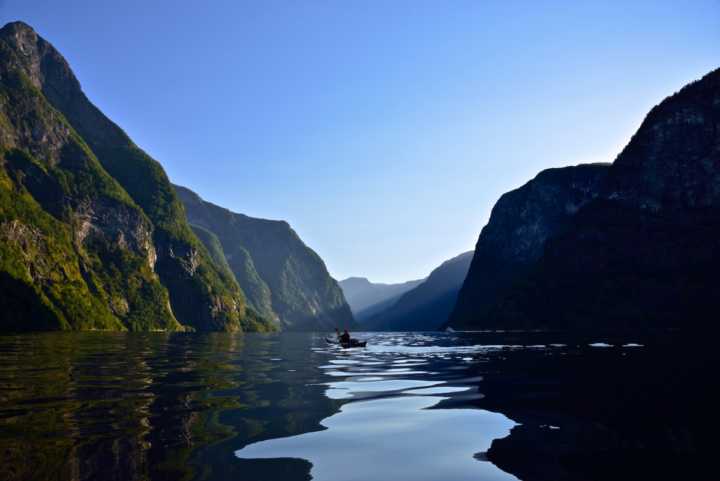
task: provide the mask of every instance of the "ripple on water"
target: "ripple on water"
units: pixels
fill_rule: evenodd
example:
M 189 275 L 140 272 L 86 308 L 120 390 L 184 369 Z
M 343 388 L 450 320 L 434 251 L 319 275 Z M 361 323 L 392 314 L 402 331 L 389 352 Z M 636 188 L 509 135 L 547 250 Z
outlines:
M 332 399 L 349 399 L 363 393 L 379 393 L 390 394 L 394 392 L 400 392 L 407 389 L 413 388 L 435 386 L 443 383 L 443 381 L 432 381 L 401 379 L 384 379 L 370 382 L 344 381 L 327 383 L 328 388 L 325 394 Z
M 451 394 L 463 392 L 466 392 L 472 389 L 471 387 L 463 387 L 443 386 L 438 387 L 422 388 L 404 391 L 403 394 L 420 395 L 436 395 Z
M 388 370 L 378 371 L 380 370 L 365 368 L 358 368 L 352 371 L 332 370 L 327 370 L 323 373 L 328 376 L 339 377 L 368 376 L 369 375 L 395 376 L 427 374 L 427 371 L 409 371 L 395 372 Z

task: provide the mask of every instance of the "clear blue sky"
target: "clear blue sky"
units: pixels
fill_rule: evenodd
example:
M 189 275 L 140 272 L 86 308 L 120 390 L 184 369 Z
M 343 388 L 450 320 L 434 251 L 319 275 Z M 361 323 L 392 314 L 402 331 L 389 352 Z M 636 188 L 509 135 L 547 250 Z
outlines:
M 361 275 L 376 281 L 399 281 L 424 276 L 441 261 L 473 247 L 497 197 L 548 167 L 613 159 L 654 104 L 720 64 L 720 3 L 716 1 L 472 1 L 298 0 L 214 1 L 165 0 L 83 1 L 0 0 L 0 21 L 22 20 L 32 25 L 67 57 L 89 97 L 142 147 L 162 163 L 173 181 L 190 187 L 210 201 L 253 216 L 286 219 L 324 259 L 334 277 Z

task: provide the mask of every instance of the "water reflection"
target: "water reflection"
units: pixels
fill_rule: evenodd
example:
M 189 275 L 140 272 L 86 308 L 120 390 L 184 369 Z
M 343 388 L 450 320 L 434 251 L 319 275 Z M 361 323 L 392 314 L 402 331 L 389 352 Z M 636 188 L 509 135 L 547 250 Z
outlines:
M 301 458 L 310 462 L 312 479 L 342 481 L 383 479 L 406 480 L 499 480 L 516 479 L 486 462 L 479 462 L 476 455 L 488 449 L 493 439 L 506 436 L 514 423 L 502 415 L 478 409 L 459 408 L 442 410 L 438 405 L 461 393 L 469 400 L 471 391 L 477 393 L 477 379 L 455 369 L 471 353 L 480 354 L 488 350 L 482 346 L 442 346 L 421 344 L 438 341 L 438 337 L 378 334 L 373 337 L 372 347 L 360 350 L 344 350 L 329 348 L 325 352 L 334 358 L 321 367 L 331 379 L 323 383 L 327 398 L 347 401 L 338 412 L 320 422 L 324 430 L 251 444 L 234 452 L 239 459 L 264 459 Z
M 478 409 L 484 373 L 501 371 L 504 360 L 521 352 L 562 355 L 566 346 L 577 342 L 551 336 L 527 341 L 516 335 L 374 334 L 368 348 L 343 350 L 326 344 L 323 337 L 306 334 L 259 335 L 195 334 L 50 333 L 0 337 L 0 480 L 162 480 L 166 479 L 253 480 L 361 479 L 507 479 L 511 477 L 478 456 L 494 438 L 505 436 L 512 424 L 506 417 Z M 594 337 L 582 341 L 583 345 L 607 341 L 614 349 L 587 348 L 600 355 L 626 344 L 629 351 L 642 351 L 633 338 L 616 341 Z
M 302 458 L 311 461 L 313 480 L 436 480 L 441 479 L 464 480 L 489 480 L 516 479 L 487 463 L 482 463 L 472 458 L 476 452 L 487 450 L 493 438 L 506 436 L 512 423 L 503 416 L 477 409 L 429 409 L 443 399 L 435 396 L 417 396 L 413 397 L 393 397 L 346 404 L 342 407 L 341 412 L 326 419 L 321 423 L 327 430 L 258 443 L 237 451 L 236 456 L 243 458 Z
M 210 412 L 238 405 L 234 399 L 206 394 L 232 385 L 232 379 L 224 374 L 231 369 L 229 363 L 242 348 L 243 337 L 205 335 L 201 343 L 190 337 L 159 334 L 137 335 L 98 333 L 68 334 L 54 333 L 0 337 L 0 450 L 3 454 L 0 478 L 6 480 L 21 479 L 95 479 L 124 480 L 192 477 L 194 471 L 187 461 L 194 444 L 211 442 L 230 435 L 228 428 L 214 423 Z

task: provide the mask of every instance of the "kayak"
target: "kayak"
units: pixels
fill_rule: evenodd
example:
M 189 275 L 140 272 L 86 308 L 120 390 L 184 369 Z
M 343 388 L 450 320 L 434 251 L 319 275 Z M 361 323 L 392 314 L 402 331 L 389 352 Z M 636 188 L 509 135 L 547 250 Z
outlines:
M 348 343 L 343 343 L 336 340 L 333 340 L 329 338 L 326 338 L 326 343 L 331 344 L 340 345 L 343 349 L 361 347 L 366 347 L 368 341 L 358 341 L 357 339 L 353 339 Z

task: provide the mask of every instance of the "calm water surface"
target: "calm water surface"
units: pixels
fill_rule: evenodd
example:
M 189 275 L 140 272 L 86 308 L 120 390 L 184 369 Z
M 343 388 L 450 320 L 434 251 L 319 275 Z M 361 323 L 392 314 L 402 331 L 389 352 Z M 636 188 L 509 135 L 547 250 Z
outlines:
M 368 334 L 358 336 L 369 340 L 368 348 L 344 350 L 326 343 L 322 336 L 310 334 L 283 334 L 279 335 L 51 333 L 0 337 L 0 479 L 93 479 L 322 480 L 516 480 L 482 458 L 493 439 L 505 437 L 515 423 L 502 415 L 477 408 L 477 402 L 482 396 L 482 372 L 487 364 L 524 349 L 562 351 L 563 345 L 510 345 L 468 334 Z

